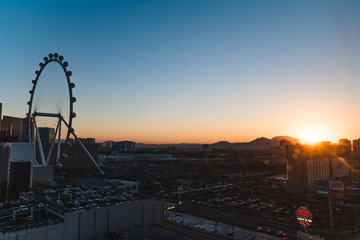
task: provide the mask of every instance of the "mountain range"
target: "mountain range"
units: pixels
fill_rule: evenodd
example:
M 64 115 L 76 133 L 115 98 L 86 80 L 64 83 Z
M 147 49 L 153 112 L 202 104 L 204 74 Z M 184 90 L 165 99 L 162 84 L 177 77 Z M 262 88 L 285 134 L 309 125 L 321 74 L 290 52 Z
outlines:
M 242 150 L 269 149 L 272 147 L 279 146 L 280 140 L 287 140 L 294 144 L 301 142 L 298 138 L 294 138 L 289 136 L 277 136 L 270 139 L 263 137 L 261 137 L 249 142 L 239 142 L 231 143 L 227 141 L 221 141 L 211 144 L 207 144 L 210 149 L 237 149 Z M 174 147 L 177 149 L 202 149 L 204 144 L 190 144 L 186 143 L 174 144 L 150 144 L 136 143 L 136 148 L 165 148 Z

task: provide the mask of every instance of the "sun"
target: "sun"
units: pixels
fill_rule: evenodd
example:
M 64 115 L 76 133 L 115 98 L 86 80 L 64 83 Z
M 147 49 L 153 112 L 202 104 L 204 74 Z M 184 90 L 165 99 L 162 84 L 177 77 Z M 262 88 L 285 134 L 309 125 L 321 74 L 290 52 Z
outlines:
M 314 144 L 318 143 L 322 141 L 327 141 L 328 138 L 329 140 L 329 131 L 325 131 L 327 130 L 321 125 L 310 125 L 306 126 L 301 127 L 298 132 L 299 139 L 300 138 L 304 144 Z
M 319 142 L 322 141 L 321 137 L 315 134 L 310 134 L 304 137 L 305 142 L 307 142 L 309 144 L 314 144 Z

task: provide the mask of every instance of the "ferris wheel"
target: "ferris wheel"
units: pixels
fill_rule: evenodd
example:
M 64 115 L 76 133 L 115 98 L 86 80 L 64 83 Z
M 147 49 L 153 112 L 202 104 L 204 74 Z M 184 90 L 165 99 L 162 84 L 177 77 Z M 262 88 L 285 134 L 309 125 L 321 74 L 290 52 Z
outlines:
M 45 165 L 49 164 L 55 145 L 57 145 L 56 164 L 61 167 L 61 160 L 66 160 L 67 156 L 65 153 L 66 146 L 72 146 L 69 140 L 71 135 L 77 140 L 89 157 L 96 168 L 102 173 L 96 162 L 76 135 L 72 127 L 73 119 L 77 116 L 73 110 L 73 104 L 77 101 L 73 95 L 73 91 L 75 84 L 71 82 L 70 78 L 73 73 L 67 69 L 69 63 L 63 59 L 65 58 L 57 53 L 51 54 L 44 58 L 44 62 L 39 63 L 40 69 L 35 71 L 36 77 L 32 82 L 33 86 L 29 92 L 31 96 L 27 104 L 29 105 L 27 116 L 28 123 L 27 126 L 27 137 L 30 142 L 34 142 L 34 164 Z M 39 131 L 42 128 L 46 128 L 53 134 L 49 134 L 47 141 L 51 144 L 46 156 L 45 156 Z M 37 161 L 36 154 L 37 150 L 39 151 L 40 159 Z M 64 143 L 62 148 L 60 143 Z

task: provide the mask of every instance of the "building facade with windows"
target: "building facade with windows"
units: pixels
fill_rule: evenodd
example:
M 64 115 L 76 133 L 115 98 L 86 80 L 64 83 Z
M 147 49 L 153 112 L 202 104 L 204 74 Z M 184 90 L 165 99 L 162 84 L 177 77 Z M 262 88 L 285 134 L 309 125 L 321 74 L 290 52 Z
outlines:
M 338 144 L 330 144 L 330 142 L 324 142 L 314 145 L 303 145 L 299 144 L 295 145 L 288 145 L 286 149 L 287 153 L 287 180 L 288 190 L 294 192 L 312 191 L 314 182 L 319 180 L 326 181 L 347 176 L 350 174 L 349 163 L 348 165 L 349 158 L 340 156 L 340 153 L 344 153 L 343 148 L 344 145 Z

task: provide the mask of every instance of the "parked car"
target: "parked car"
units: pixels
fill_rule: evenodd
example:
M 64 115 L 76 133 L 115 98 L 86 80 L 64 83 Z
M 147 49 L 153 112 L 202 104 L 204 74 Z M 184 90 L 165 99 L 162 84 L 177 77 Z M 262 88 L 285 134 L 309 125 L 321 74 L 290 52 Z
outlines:
M 21 212 L 24 212 L 29 211 L 29 208 L 25 205 L 20 205 L 19 208 Z
M 36 219 L 32 216 L 27 216 L 26 219 L 28 221 L 34 221 Z

